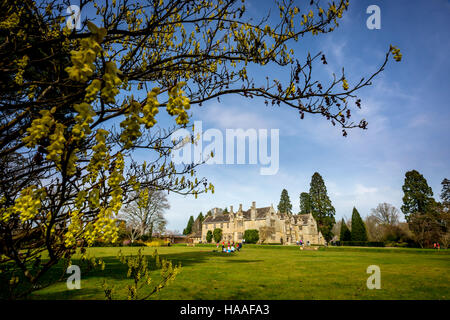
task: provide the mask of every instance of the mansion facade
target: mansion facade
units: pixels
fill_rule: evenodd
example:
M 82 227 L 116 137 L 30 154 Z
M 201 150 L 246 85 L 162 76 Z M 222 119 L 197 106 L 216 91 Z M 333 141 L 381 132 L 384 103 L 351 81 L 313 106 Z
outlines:
M 243 211 L 241 203 L 239 206 L 239 210 L 234 213 L 232 205 L 228 213 L 224 213 L 218 208 L 213 209 L 211 215 L 209 215 L 202 221 L 195 221 L 193 228 L 193 232 L 190 237 L 194 243 L 207 242 L 206 238 L 207 232 L 218 228 L 222 229 L 222 240 L 238 242 L 242 241 L 245 230 L 252 229 L 259 230 L 260 243 L 270 243 L 295 244 L 298 240 L 306 244 L 325 244 L 325 240 L 318 229 L 317 224 L 312 214 L 298 214 L 298 215 L 282 213 L 274 209 L 273 206 L 260 208 L 256 208 L 256 204 L 254 201 L 248 210 Z

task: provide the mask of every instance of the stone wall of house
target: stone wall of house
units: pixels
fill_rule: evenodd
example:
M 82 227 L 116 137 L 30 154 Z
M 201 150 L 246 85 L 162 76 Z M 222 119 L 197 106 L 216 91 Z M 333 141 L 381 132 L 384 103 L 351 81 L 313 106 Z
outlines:
M 216 207 L 212 212 L 212 215 L 207 217 L 202 224 L 201 237 L 199 241 L 206 242 L 206 235 L 209 229 L 212 233 L 215 228 L 221 228 L 223 236 L 221 240 L 238 242 L 242 241 L 245 230 L 251 229 L 255 229 L 259 230 L 263 227 L 270 227 L 275 229 L 270 237 L 264 243 L 273 243 L 294 244 L 298 241 L 311 244 L 324 244 L 325 241 L 322 235 L 318 230 L 316 221 L 311 214 L 305 215 L 289 215 L 275 211 L 274 207 L 256 208 L 255 202 L 253 202 L 251 208 L 243 212 L 241 203 L 238 211 L 234 213 L 232 205 L 229 213 L 225 215 L 219 212 Z

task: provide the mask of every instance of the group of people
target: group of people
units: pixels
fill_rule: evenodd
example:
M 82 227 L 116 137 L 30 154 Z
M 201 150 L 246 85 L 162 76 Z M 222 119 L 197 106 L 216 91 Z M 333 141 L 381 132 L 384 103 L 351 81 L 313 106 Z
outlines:
M 235 252 L 236 251 L 240 251 L 240 250 L 242 247 L 242 243 L 240 242 L 235 244 L 235 242 L 233 241 L 228 241 L 227 243 L 224 241 L 221 242 L 223 243 L 218 242 L 216 246 L 218 250 L 220 244 L 222 248 L 222 252 L 227 253 Z
M 300 241 L 296 241 L 296 245 L 301 246 L 307 245 L 308 247 L 310 244 L 310 243 L 308 240 L 305 244 L 303 241 L 304 240 L 298 240 Z
M 436 249 L 440 250 L 440 245 L 437 241 L 435 244 L 434 242 L 434 249 Z

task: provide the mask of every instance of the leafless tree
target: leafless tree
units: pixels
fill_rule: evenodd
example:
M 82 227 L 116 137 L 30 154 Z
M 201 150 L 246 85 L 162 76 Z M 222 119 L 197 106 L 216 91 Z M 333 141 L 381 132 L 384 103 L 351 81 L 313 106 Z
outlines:
M 127 227 L 132 241 L 148 233 L 150 238 L 155 231 L 159 233 L 163 232 L 167 223 L 164 217 L 164 211 L 170 208 L 167 198 L 167 196 L 162 190 L 155 190 L 145 189 L 138 194 L 136 193 L 133 195 L 135 199 L 125 206 L 122 210 L 121 217 L 127 221 Z
M 366 217 L 365 222 L 364 220 L 367 229 L 368 235 L 370 241 L 382 241 L 384 237 L 384 231 L 383 225 L 381 225 L 379 220 L 377 216 L 375 216 L 372 212 L 372 214 Z
M 448 248 L 450 244 L 450 211 L 448 211 L 448 203 L 444 203 L 436 206 L 437 215 L 440 226 L 440 230 L 439 242 L 443 248 Z
M 275 234 L 275 229 L 276 228 L 267 226 L 265 227 L 260 227 L 259 230 L 259 234 L 261 242 L 261 243 L 265 243 L 266 240 L 270 239 L 271 236 Z
M 383 225 L 388 225 L 390 226 L 397 225 L 399 221 L 399 212 L 397 208 L 392 205 L 388 203 L 381 203 L 379 204 L 378 204 L 377 208 L 371 210 L 372 215 L 378 224 Z
M 337 237 L 337 239 L 339 239 L 341 226 L 342 221 L 340 220 L 339 220 L 333 225 L 332 232 L 333 236 Z
M 441 243 L 443 248 L 448 249 L 450 244 L 450 232 L 448 231 L 441 235 L 440 242 Z

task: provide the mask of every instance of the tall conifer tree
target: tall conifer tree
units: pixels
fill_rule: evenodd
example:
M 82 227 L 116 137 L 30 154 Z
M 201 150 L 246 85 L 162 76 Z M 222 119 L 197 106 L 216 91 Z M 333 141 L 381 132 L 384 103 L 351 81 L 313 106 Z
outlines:
M 311 212 L 311 202 L 309 193 L 305 192 L 302 192 L 300 195 L 300 214 L 307 214 Z
M 367 241 L 368 239 L 366 227 L 359 213 L 355 207 L 353 209 L 352 217 L 352 221 L 351 240 L 354 241 Z
M 326 187 L 323 179 L 319 173 L 315 172 L 312 177 L 310 185 L 310 192 L 309 190 L 311 212 L 317 222 L 319 230 L 327 241 L 330 241 L 332 237 L 332 228 L 335 222 L 335 209 L 332 205 L 331 201 L 328 196 Z
M 405 177 L 404 184 L 402 188 L 404 193 L 403 199 L 403 205 L 401 206 L 401 210 L 404 214 L 407 221 L 409 221 L 412 214 L 417 213 L 424 214 L 428 213 L 433 206 L 435 202 L 433 195 L 432 189 L 428 186 L 427 181 L 418 171 L 414 170 L 406 172 Z
M 280 201 L 278 205 L 278 210 L 282 213 L 292 214 L 292 206 L 288 193 L 286 189 L 283 189 L 281 194 Z
M 186 235 L 190 234 L 192 232 L 192 228 L 194 223 L 194 219 L 191 215 L 188 221 L 187 227 L 184 229 L 183 234 Z
M 444 206 L 445 210 L 449 211 L 450 209 L 450 180 L 446 178 L 441 182 L 442 188 L 441 196 L 442 202 L 442 203 Z
M 343 218 L 341 222 L 340 236 L 339 240 L 342 241 L 351 241 L 351 232 L 348 227 Z

